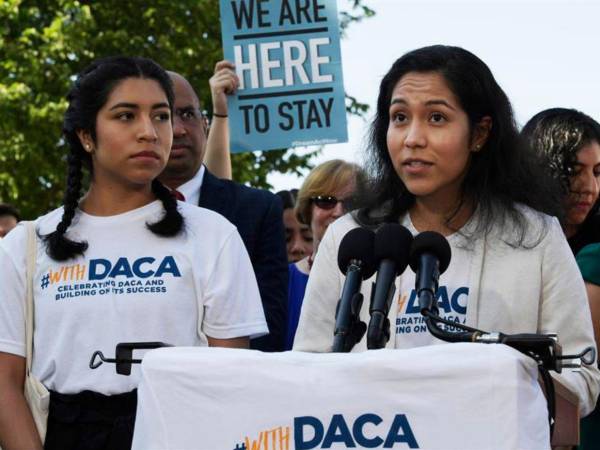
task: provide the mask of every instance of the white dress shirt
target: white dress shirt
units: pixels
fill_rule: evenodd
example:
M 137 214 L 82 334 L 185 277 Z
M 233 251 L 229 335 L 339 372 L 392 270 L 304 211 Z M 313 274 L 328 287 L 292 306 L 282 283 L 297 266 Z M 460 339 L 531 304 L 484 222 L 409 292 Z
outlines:
M 202 184 L 205 171 L 205 167 L 201 164 L 200 168 L 193 178 L 188 181 L 177 188 L 177 191 L 184 195 L 186 203 L 189 203 L 197 206 L 199 204 L 200 194 Z

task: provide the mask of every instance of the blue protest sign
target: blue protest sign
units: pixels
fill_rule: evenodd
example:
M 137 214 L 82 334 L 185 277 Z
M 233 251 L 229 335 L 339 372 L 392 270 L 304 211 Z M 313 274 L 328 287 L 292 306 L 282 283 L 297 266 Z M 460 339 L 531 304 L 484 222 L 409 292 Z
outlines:
M 278 149 L 299 146 L 347 142 L 347 131 L 336 0 L 221 0 L 220 4 L 224 57 L 235 64 L 240 86 L 237 93 L 229 98 L 231 152 Z

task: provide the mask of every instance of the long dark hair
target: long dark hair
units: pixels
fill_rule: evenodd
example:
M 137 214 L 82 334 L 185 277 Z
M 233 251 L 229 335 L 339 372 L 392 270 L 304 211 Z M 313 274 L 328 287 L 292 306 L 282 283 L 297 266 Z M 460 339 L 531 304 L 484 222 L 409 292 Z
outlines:
M 521 136 L 527 146 L 528 150 L 538 159 L 541 166 L 547 168 L 548 172 L 557 180 L 564 196 L 568 195 L 571 189 L 570 183 L 571 177 L 575 174 L 574 170 L 577 160 L 577 154 L 582 148 L 591 143 L 596 142 L 600 144 L 600 124 L 589 116 L 578 110 L 563 108 L 552 108 L 540 112 L 533 116 L 525 125 L 521 131 Z M 569 243 L 574 253 L 590 242 L 596 242 L 600 233 L 598 227 L 600 223 L 600 200 L 597 200 L 588 214 L 584 222 L 580 225 L 576 234 L 569 239 Z
M 298 194 L 298 189 L 292 189 L 288 190 L 282 190 L 275 193 L 280 198 L 282 202 L 283 210 L 289 209 L 293 209 L 295 207 L 296 201 Z
M 600 124 L 584 113 L 574 109 L 558 108 L 552 108 L 540 112 L 535 115 L 526 123 L 521 132 L 521 136 L 526 142 L 528 149 L 534 152 L 544 166 L 548 168 L 554 177 L 560 180 L 565 196 L 570 190 L 570 179 L 574 174 L 574 170 L 577 159 L 577 153 L 585 146 L 593 142 L 600 142 Z
M 488 234 L 494 224 L 512 223 L 514 232 L 506 242 L 514 246 L 522 246 L 527 235 L 527 221 L 515 203 L 521 203 L 542 212 L 552 215 L 561 215 L 559 195 L 545 173 L 537 168 L 529 154 L 520 150 L 518 134 L 511 105 L 506 95 L 497 83 L 487 65 L 473 54 L 459 47 L 436 45 L 418 49 L 405 54 L 394 63 L 381 82 L 376 113 L 370 131 L 368 168 L 372 178 L 371 189 L 367 190 L 368 196 L 362 199 L 363 205 L 369 205 L 359 210 L 355 217 L 363 226 L 376 226 L 383 222 L 396 221 L 415 203 L 415 197 L 406 187 L 395 171 L 387 148 L 387 133 L 390 119 L 389 112 L 392 91 L 399 80 L 410 72 L 436 72 L 442 75 L 468 117 L 471 132 L 484 116 L 491 116 L 492 126 L 488 138 L 481 150 L 472 154 L 470 165 L 462 185 L 462 202 L 467 198 L 477 207 L 479 219 L 474 235 Z M 536 242 L 543 236 L 541 232 Z
M 152 60 L 144 58 L 116 56 L 95 60 L 79 74 L 67 96 L 69 104 L 64 116 L 63 129 L 63 136 L 69 147 L 67 179 L 63 200 L 64 210 L 62 218 L 55 231 L 43 237 L 48 255 L 57 261 L 64 261 L 84 253 L 88 245 L 85 241 L 77 242 L 67 237 L 66 233 L 76 213 L 82 191 L 83 167 L 93 172 L 91 156 L 85 151 L 77 134 L 78 131 L 87 131 L 96 143 L 96 119 L 98 112 L 106 102 L 110 94 L 119 82 L 127 78 L 143 78 L 157 81 L 165 93 L 172 113 L 174 102 L 174 95 L 171 81 L 166 72 Z M 152 232 L 161 236 L 174 236 L 182 230 L 183 218 L 177 209 L 176 201 L 170 194 L 169 190 L 157 180 L 152 180 L 152 190 L 156 197 L 163 203 L 165 214 L 157 223 L 147 225 Z

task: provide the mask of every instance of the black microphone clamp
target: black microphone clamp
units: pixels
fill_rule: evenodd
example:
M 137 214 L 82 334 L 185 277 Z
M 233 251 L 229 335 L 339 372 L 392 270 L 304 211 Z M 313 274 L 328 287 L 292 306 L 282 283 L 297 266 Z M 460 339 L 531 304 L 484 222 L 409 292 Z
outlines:
M 387 294 L 386 300 L 381 309 L 377 309 L 375 298 L 376 291 L 375 287 L 375 283 L 373 283 L 371 291 L 370 307 L 369 311 L 371 316 L 367 332 L 367 349 L 379 349 L 384 347 L 390 338 L 390 322 L 387 315 L 395 293 L 395 287 L 394 283 L 391 284 Z M 378 276 L 385 278 L 394 279 L 396 270 L 395 264 L 391 263 L 381 265 Z
M 541 334 L 529 333 L 525 333 L 509 335 L 497 332 L 489 333 L 476 333 L 473 337 L 473 342 L 486 343 L 500 343 L 511 347 L 531 357 L 548 370 L 552 370 L 557 373 L 561 373 L 563 368 L 580 368 L 583 364 L 587 365 L 591 365 L 595 362 L 596 354 L 594 347 L 588 347 L 578 354 L 570 355 L 563 355 L 561 346 L 556 333 Z
M 431 310 L 427 310 L 423 312 L 428 328 L 432 335 L 441 340 L 448 342 L 469 342 L 491 344 L 504 344 L 532 358 L 541 366 L 546 369 L 561 373 L 563 368 L 579 368 L 583 365 L 594 365 L 596 358 L 596 352 L 593 346 L 587 347 L 578 354 L 564 355 L 556 333 L 541 334 L 533 333 L 507 334 L 499 332 L 488 332 L 469 327 L 465 325 L 452 322 L 452 326 L 464 330 L 459 332 L 452 332 L 446 331 L 439 327 L 438 323 L 451 324 Z
M 385 347 L 390 338 L 390 322 L 388 317 L 381 311 L 372 312 L 367 333 L 367 349 L 379 349 Z
M 438 289 L 438 282 L 440 274 L 439 268 L 439 264 L 436 258 L 422 258 L 422 262 L 417 271 L 415 281 L 415 286 L 428 286 L 422 288 L 417 291 L 417 296 L 420 310 L 423 315 L 423 311 L 431 311 L 436 314 L 438 310 L 436 299 L 435 297 Z M 431 279 L 428 280 L 424 279 L 427 277 Z

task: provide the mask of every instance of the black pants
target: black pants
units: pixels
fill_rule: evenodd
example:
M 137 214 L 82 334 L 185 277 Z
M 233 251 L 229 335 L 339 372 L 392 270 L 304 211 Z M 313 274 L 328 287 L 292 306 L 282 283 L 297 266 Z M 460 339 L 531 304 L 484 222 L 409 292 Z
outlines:
M 76 394 L 67 395 L 51 391 L 47 433 L 44 448 L 50 450 L 127 450 L 131 449 L 137 402 L 137 390 L 127 393 L 109 396 L 90 391 L 86 391 Z

